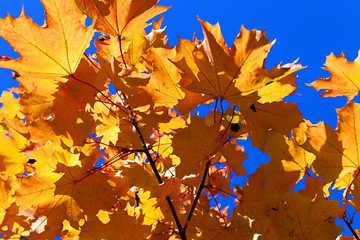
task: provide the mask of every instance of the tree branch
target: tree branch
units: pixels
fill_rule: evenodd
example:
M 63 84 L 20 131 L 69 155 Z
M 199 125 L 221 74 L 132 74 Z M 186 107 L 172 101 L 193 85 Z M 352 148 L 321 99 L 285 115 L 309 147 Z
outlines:
M 190 221 L 196 206 L 201 194 L 204 187 L 210 164 L 210 160 L 209 160 L 206 165 L 201 182 L 198 190 L 193 203 L 185 224 L 183 229 L 182 230 L 183 234 L 185 234 L 185 232 L 188 226 L 188 224 Z
M 356 240 L 360 240 L 359 236 L 357 234 L 354 229 L 353 229 L 351 225 L 348 221 L 347 216 L 346 218 L 346 214 L 345 212 L 342 218 L 346 224 L 349 229 L 352 233 Z
M 123 92 L 122 94 L 123 98 L 125 103 L 126 103 L 126 107 L 129 111 L 129 114 L 131 118 L 131 122 L 137 133 L 141 143 L 144 152 L 147 158 L 154 173 L 159 184 L 160 186 L 163 182 L 162 179 L 156 167 L 156 164 L 149 151 L 149 148 L 147 147 L 144 139 L 132 110 L 132 108 L 125 102 L 126 96 Z M 171 200 L 169 196 L 166 196 L 166 199 L 170 208 L 175 221 L 182 240 L 186 240 L 185 231 L 182 231 L 182 227 L 174 207 Z M 119 47 L 120 53 L 125 67 L 127 70 L 127 65 L 125 61 L 122 49 L 121 38 L 120 34 L 118 37 Z
M 141 142 L 143 149 L 144 153 L 145 153 L 153 171 L 156 177 L 159 184 L 159 185 L 163 183 L 163 182 L 159 173 L 156 167 L 155 161 L 153 159 L 149 151 L 149 148 L 147 148 L 145 141 L 139 128 L 134 115 L 130 106 L 126 105 L 129 111 L 130 116 L 132 120 L 131 122 L 135 129 Z M 166 199 L 170 208 L 176 224 L 180 235 L 182 240 L 186 240 L 186 238 L 185 231 L 183 231 L 182 226 L 180 222 L 174 207 L 171 200 L 169 196 L 166 196 Z M 126 99 L 126 94 L 122 93 L 123 98 Z
M 138 124 L 133 116 L 132 116 L 133 120 L 132 123 L 137 133 L 140 140 L 145 153 L 152 169 L 156 177 L 159 184 L 162 184 L 163 182 L 159 173 L 156 167 L 154 160 L 153 160 L 149 151 L 147 147 L 141 132 L 138 126 Z M 132 113 L 131 111 L 131 115 L 134 115 Z
M 171 211 L 176 223 L 177 227 L 179 231 L 180 236 L 182 240 L 186 240 L 187 239 L 185 233 L 186 232 L 183 232 L 181 224 L 176 212 L 176 211 L 169 196 L 168 195 L 165 197 L 167 201 Z

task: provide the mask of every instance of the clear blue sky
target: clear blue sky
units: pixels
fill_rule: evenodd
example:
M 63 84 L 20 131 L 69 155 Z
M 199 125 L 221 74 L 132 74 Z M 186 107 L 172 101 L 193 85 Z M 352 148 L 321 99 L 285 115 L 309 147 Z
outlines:
M 274 67 L 280 62 L 285 63 L 292 62 L 297 59 L 307 68 L 297 72 L 298 77 L 297 83 L 300 88 L 296 95 L 286 98 L 287 101 L 298 102 L 300 111 L 304 114 L 304 118 L 314 123 L 322 120 L 336 129 L 337 116 L 334 108 L 342 108 L 346 102 L 345 97 L 331 98 L 316 97 L 320 94 L 304 84 L 313 81 L 320 77 L 330 77 L 329 73 L 322 69 L 326 56 L 332 52 L 337 56 L 343 52 L 349 61 L 353 61 L 357 56 L 360 45 L 360 0 L 309 0 L 295 1 L 275 0 L 271 1 L 267 0 L 248 1 L 242 0 L 160 0 L 159 5 L 173 6 L 164 14 L 165 18 L 163 24 L 167 26 L 166 30 L 169 40 L 169 44 L 173 46 L 177 44 L 177 34 L 182 38 L 192 39 L 193 33 L 196 32 L 199 39 L 202 39 L 202 32 L 197 17 L 214 24 L 219 21 L 226 42 L 230 47 L 243 24 L 247 29 L 257 28 L 261 30 L 266 28 L 266 34 L 269 40 L 277 39 L 266 61 L 266 68 Z M 5 17 L 9 13 L 16 17 L 20 14 L 23 4 L 26 14 L 30 16 L 41 26 L 44 22 L 44 14 L 40 0 L 14 0 L 12 1 L 2 1 L 0 11 L 0 18 Z M 12 79 L 10 70 L 0 69 L 0 87 L 2 90 L 18 85 Z M 14 57 L 18 56 L 4 40 L 0 38 L 0 55 Z M 258 163 L 268 160 L 257 151 L 252 150 L 247 143 L 248 158 L 257 159 Z M 359 103 L 359 96 L 354 100 Z M 255 164 L 253 168 L 259 165 Z

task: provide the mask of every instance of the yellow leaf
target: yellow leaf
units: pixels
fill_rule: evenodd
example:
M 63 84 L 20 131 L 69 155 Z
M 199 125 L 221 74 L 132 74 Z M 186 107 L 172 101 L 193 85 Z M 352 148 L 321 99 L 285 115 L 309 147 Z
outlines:
M 45 0 L 43 2 L 45 10 L 46 20 L 46 25 L 42 27 L 33 22 L 31 18 L 26 16 L 24 12 L 16 19 L 10 16 L 0 20 L 0 35 L 13 46 L 14 50 L 18 52 L 21 58 L 16 60 L 12 60 L 0 61 L 0 67 L 13 69 L 22 76 L 34 78 L 56 79 L 56 81 L 65 81 L 63 78 L 72 74 L 75 72 L 85 50 L 89 46 L 93 33 L 93 27 L 85 28 L 85 17 L 72 0 L 53 0 L 55 1 Z
M 348 62 L 343 53 L 341 56 L 335 56 L 333 53 L 327 56 L 324 69 L 329 71 L 331 74 L 331 78 L 320 78 L 312 83 L 307 85 L 314 86 L 315 90 L 324 89 L 329 89 L 320 95 L 324 97 L 346 96 L 350 102 L 360 91 L 360 52 L 359 50 L 359 55 L 354 62 Z
M 147 26 L 146 21 L 157 15 L 166 11 L 169 7 L 157 6 L 153 6 L 159 1 L 157 0 L 102 0 L 98 1 L 92 0 L 75 0 L 81 10 L 87 14 L 89 18 L 93 19 L 96 22 L 95 27 L 101 31 L 108 34 L 118 36 L 126 36 L 143 30 Z

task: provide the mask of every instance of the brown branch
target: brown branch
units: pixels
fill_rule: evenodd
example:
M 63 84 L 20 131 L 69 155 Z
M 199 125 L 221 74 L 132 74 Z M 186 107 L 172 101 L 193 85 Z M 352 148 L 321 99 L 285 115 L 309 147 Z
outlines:
M 349 229 L 352 233 L 356 240 L 360 240 L 359 236 L 357 234 L 354 229 L 353 229 L 351 225 L 348 221 L 347 216 L 346 218 L 346 214 L 345 212 L 342 218 L 346 224 Z
M 163 183 L 163 182 L 159 173 L 156 167 L 155 161 L 153 159 L 149 151 L 149 148 L 147 148 L 145 141 L 143 137 L 140 128 L 139 130 L 138 124 L 130 106 L 128 105 L 127 104 L 127 108 L 129 111 L 130 116 L 132 120 L 132 123 L 137 133 L 143 148 L 151 167 L 156 177 L 159 184 L 159 185 Z M 182 226 L 179 220 L 173 204 L 169 196 L 166 196 L 166 199 L 170 208 L 176 224 L 180 235 L 182 240 L 186 240 L 185 231 L 183 231 Z M 122 93 L 123 98 L 126 99 L 126 94 Z
M 156 167 L 155 162 L 152 158 L 150 153 L 147 147 L 141 132 L 138 126 L 138 124 L 133 116 L 132 117 L 133 120 L 132 123 L 137 133 L 140 140 L 145 153 L 152 169 L 156 177 L 159 184 L 162 184 L 163 182 L 159 173 Z M 132 113 L 131 111 L 131 115 L 133 115 Z
M 215 103 L 214 110 L 213 108 L 214 116 L 214 125 L 216 121 L 216 113 L 218 101 L 218 98 L 216 98 Z
M 190 211 L 183 229 L 182 231 L 184 235 L 185 233 L 185 232 L 188 226 L 188 224 L 190 221 L 196 206 L 201 194 L 203 189 L 205 185 L 206 178 L 208 174 L 208 172 L 210 165 L 210 160 L 208 160 L 208 161 L 205 168 L 201 182 L 198 190 L 193 203 Z
M 168 195 L 165 197 L 167 201 L 171 211 L 176 223 L 180 236 L 182 240 L 186 240 L 187 239 L 185 233 L 186 232 L 183 232 L 181 224 L 176 212 L 176 211 L 169 196 Z
M 149 149 L 146 145 L 145 141 L 142 134 L 132 110 L 132 108 L 125 102 L 126 96 L 123 92 L 122 96 L 126 105 L 127 110 L 128 109 L 130 117 L 131 117 L 131 122 L 137 133 L 146 156 L 160 186 L 163 182 L 159 173 L 156 167 L 156 164 L 149 151 Z M 170 208 L 175 221 L 182 240 L 187 240 L 185 235 L 185 231 L 183 231 L 182 226 L 180 222 L 176 212 L 173 204 L 169 196 L 166 196 L 166 199 Z M 127 70 L 127 66 L 124 57 L 122 49 L 121 39 L 121 35 L 119 35 L 118 38 L 120 53 L 125 67 Z
M 219 213 L 226 224 L 226 217 L 222 212 L 220 208 L 220 206 L 217 200 L 216 199 L 216 198 L 214 194 L 211 190 L 209 187 L 208 189 L 205 185 L 205 189 L 206 188 L 210 191 L 210 195 L 211 194 L 214 201 L 215 201 L 216 205 L 217 208 Z

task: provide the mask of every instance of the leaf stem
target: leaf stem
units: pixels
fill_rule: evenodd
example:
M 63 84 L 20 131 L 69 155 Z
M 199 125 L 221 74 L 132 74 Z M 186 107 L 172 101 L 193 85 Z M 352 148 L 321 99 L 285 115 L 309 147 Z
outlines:
M 221 137 L 221 140 L 223 138 L 228 130 L 232 123 L 233 118 L 234 118 L 235 111 L 235 107 L 234 105 L 231 118 L 229 123 L 223 133 Z
M 201 182 L 193 203 L 190 211 L 183 229 L 182 231 L 184 234 L 186 230 L 190 221 L 196 206 L 201 194 L 203 189 L 205 185 L 206 178 L 208 174 L 208 172 L 210 165 L 210 160 L 209 160 L 206 165 Z
M 80 82 L 92 88 L 102 95 L 105 98 L 111 103 L 115 105 L 117 107 L 122 111 L 125 113 L 128 113 L 122 108 L 124 107 L 120 106 L 113 101 L 101 91 L 91 84 L 88 83 L 78 78 L 73 74 L 69 76 Z
M 351 187 L 354 183 L 355 180 L 359 177 L 360 173 L 360 169 L 358 169 L 353 179 L 349 185 L 346 191 L 346 192 L 343 202 L 345 204 L 347 204 L 350 192 Z
M 123 64 L 124 62 L 125 69 L 127 69 L 127 65 L 125 61 L 122 49 L 121 39 L 121 35 L 119 35 L 118 38 L 120 53 L 122 58 Z

